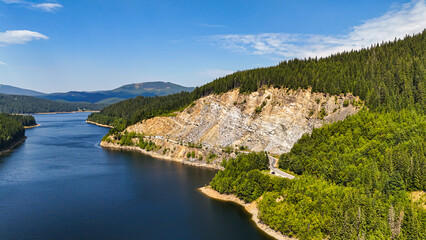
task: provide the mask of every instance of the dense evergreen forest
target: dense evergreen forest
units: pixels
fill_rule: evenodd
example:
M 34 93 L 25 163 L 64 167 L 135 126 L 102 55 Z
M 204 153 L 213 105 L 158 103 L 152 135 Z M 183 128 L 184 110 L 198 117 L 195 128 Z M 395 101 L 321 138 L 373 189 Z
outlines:
M 89 120 L 111 125 L 128 125 L 151 117 L 170 113 L 183 108 L 198 98 L 214 93 L 222 93 L 238 87 L 243 92 L 252 92 L 264 85 L 294 89 L 311 87 L 314 92 L 321 92 L 333 94 L 337 94 L 350 92 L 364 100 L 369 109 L 376 109 L 399 110 L 407 107 L 419 109 L 422 113 L 426 111 L 426 60 L 425 56 L 426 44 L 426 30 L 421 33 L 413 36 L 408 36 L 402 40 L 377 44 L 366 49 L 336 54 L 326 58 L 311 58 L 302 60 L 296 59 L 282 62 L 276 66 L 265 68 L 261 68 L 238 72 L 216 80 L 197 88 L 190 93 L 185 92 L 159 97 L 138 97 L 117 103 L 89 116 Z
M 17 115 L 4 113 L 0 113 L 0 150 L 5 149 L 16 141 L 25 136 L 25 131 L 24 126 L 36 126 L 36 121 L 33 116 L 25 115 Z
M 7 148 L 9 146 L 21 138 L 25 136 L 25 130 L 21 122 L 18 120 L 13 119 L 10 115 L 4 114 L 0 114 L 0 150 Z
M 101 110 L 105 105 L 92 104 L 88 103 L 77 103 L 61 102 L 38 98 L 36 97 L 16 95 L 8 95 L 0 94 L 0 112 L 8 113 L 23 114 L 27 113 L 56 112 L 69 112 L 83 110 Z
M 321 176 L 315 176 L 306 172 L 292 180 L 267 174 L 268 160 L 264 153 L 239 155 L 236 159 L 229 159 L 224 164 L 225 170 L 218 172 L 211 183 L 211 187 L 221 193 L 234 194 L 248 203 L 257 199 L 260 212 L 260 218 L 264 223 L 286 235 L 304 239 L 363 239 L 426 239 L 426 209 L 422 208 L 421 203 L 411 201 L 407 191 L 409 187 L 405 185 L 404 178 L 392 171 L 389 175 L 384 172 L 378 173 L 387 176 L 364 182 L 355 182 L 350 184 L 336 183 Z M 359 172 L 356 168 L 346 167 L 347 175 L 351 176 L 352 172 L 358 173 L 366 169 L 361 167 Z M 346 142 L 341 142 L 338 147 L 344 147 Z M 371 172 L 366 171 L 366 176 Z M 405 178 L 408 182 L 410 177 Z M 424 151 L 417 153 L 424 154 Z
M 35 118 L 33 116 L 29 115 L 20 115 L 12 114 L 0 113 L 0 115 L 2 115 L 10 118 L 20 123 L 24 126 L 35 126 L 37 124 Z
M 422 190 L 426 192 L 426 115 L 407 110 L 397 112 L 393 111 L 380 113 L 368 111 L 364 111 L 343 121 L 313 130 L 312 135 L 304 135 L 294 146 L 289 153 L 281 155 L 279 163 L 280 168 L 289 170 L 297 174 L 308 173 L 344 186 L 361 187 L 372 190 L 377 189 L 389 192 L 393 191 L 397 188 L 411 191 Z

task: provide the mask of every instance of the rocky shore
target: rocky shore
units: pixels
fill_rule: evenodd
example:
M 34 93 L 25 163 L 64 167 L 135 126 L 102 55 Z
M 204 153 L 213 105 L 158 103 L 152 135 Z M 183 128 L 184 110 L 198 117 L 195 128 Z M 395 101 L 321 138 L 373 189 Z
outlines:
M 40 124 L 35 124 L 37 125 L 29 126 L 24 126 L 25 129 L 29 129 L 34 128 L 40 126 Z
M 102 124 L 95 122 L 87 120 L 86 119 L 86 123 L 87 123 L 103 127 L 108 128 L 113 128 L 113 126 Z
M 212 164 L 208 164 L 204 162 L 194 161 L 190 161 L 187 159 L 183 157 L 173 157 L 166 155 L 153 151 L 148 151 L 139 147 L 135 146 L 123 146 L 119 144 L 110 142 L 102 141 L 100 144 L 101 147 L 108 149 L 114 150 L 133 151 L 142 153 L 153 157 L 167 160 L 172 161 L 179 162 L 183 164 L 195 166 L 199 167 L 203 167 L 212 169 L 221 170 L 223 169 L 223 167 L 216 165 Z
M 296 238 L 289 237 L 284 235 L 280 232 L 276 231 L 260 221 L 259 216 L 259 211 L 257 207 L 257 202 L 255 201 L 251 203 L 246 203 L 234 195 L 222 194 L 216 191 L 209 186 L 200 188 L 199 189 L 202 193 L 212 198 L 224 201 L 228 201 L 233 202 L 240 205 L 244 207 L 244 209 L 252 215 L 252 219 L 255 223 L 259 229 L 260 229 L 270 236 L 276 239 L 281 240 L 296 240 Z

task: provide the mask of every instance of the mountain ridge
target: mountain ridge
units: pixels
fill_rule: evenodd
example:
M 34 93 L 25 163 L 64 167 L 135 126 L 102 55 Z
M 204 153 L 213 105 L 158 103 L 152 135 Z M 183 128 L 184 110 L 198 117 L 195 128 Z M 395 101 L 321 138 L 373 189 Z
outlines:
M 39 96 L 47 94 L 42 92 L 26 89 L 22 88 L 4 84 L 0 84 L 0 93 L 3 94 L 15 95 L 34 96 Z
M 25 89 L 8 85 L 0 85 L 0 93 L 4 94 L 15 95 L 34 96 L 46 99 L 58 101 L 58 100 L 70 102 L 82 102 L 100 104 L 112 104 L 120 101 L 138 96 L 163 96 L 184 91 L 190 92 L 195 88 L 191 87 L 187 87 L 169 82 L 155 81 L 153 82 L 146 82 L 127 84 L 120 87 L 109 90 L 87 91 L 74 91 L 50 93 L 44 93 L 27 89 Z

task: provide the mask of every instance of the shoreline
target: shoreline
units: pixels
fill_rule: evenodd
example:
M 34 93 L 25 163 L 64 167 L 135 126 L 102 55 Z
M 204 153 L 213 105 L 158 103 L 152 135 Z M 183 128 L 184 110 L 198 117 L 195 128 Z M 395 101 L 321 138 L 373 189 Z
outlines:
M 12 143 L 13 144 L 6 149 L 0 151 L 0 156 L 6 153 L 10 152 L 15 148 L 25 141 L 27 138 L 28 137 L 24 136 L 22 137 L 18 140 L 16 142 Z
M 214 199 L 222 201 L 232 202 L 242 206 L 246 212 L 250 213 L 252 216 L 251 220 L 255 223 L 257 227 L 265 233 L 274 238 L 280 240 L 297 240 L 297 238 L 293 238 L 285 235 L 277 231 L 276 231 L 260 221 L 259 216 L 259 211 L 257 207 L 257 201 L 250 203 L 246 203 L 240 199 L 236 196 L 231 194 L 222 194 L 211 188 L 210 186 L 205 186 L 207 187 L 202 187 L 198 189 L 201 193 L 207 196 Z
M 92 124 L 95 125 L 102 127 L 109 128 L 115 128 L 113 126 L 102 124 L 95 122 L 87 120 L 86 119 L 86 123 Z
M 72 111 L 68 112 L 48 112 L 32 113 L 26 113 L 29 114 L 35 115 L 38 114 L 40 115 L 45 114 L 58 114 L 73 113 L 84 113 L 88 112 L 86 113 L 101 112 L 99 111 Z M 22 114 L 25 115 L 27 114 Z
M 216 170 L 222 170 L 223 168 L 214 165 L 203 163 L 198 163 L 187 161 L 183 159 L 174 158 L 167 156 L 151 151 L 147 151 L 138 147 L 134 146 L 122 146 L 118 144 L 101 141 L 100 146 L 104 148 L 112 150 L 129 151 L 139 152 L 143 154 L 148 155 L 154 158 L 162 159 L 170 161 L 177 162 L 188 165 L 200 167 L 203 167 Z
M 50 114 L 57 114 L 74 113 L 83 113 L 87 112 L 90 113 L 97 112 L 101 112 L 99 111 L 72 111 L 68 112 L 45 112 L 29 113 L 12 113 L 10 114 L 23 115 L 34 115 L 39 114 L 37 115 Z
M 37 125 L 29 126 L 24 126 L 25 129 L 29 129 L 37 127 L 42 125 L 38 124 L 35 124 Z

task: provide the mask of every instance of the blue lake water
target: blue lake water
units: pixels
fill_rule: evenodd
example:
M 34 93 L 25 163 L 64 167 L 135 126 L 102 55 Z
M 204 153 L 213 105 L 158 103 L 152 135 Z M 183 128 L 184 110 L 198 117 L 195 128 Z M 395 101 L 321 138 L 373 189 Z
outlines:
M 196 189 L 208 184 L 215 174 L 214 170 L 194 167 L 150 157 L 139 153 L 110 151 L 99 147 L 99 142 L 108 129 L 84 123 L 88 113 L 36 115 L 36 121 L 42 126 L 26 130 L 27 140 L 12 152 L 0 157 L 0 240 L 14 239 L 271 239 L 256 228 L 241 206 L 208 198 Z

